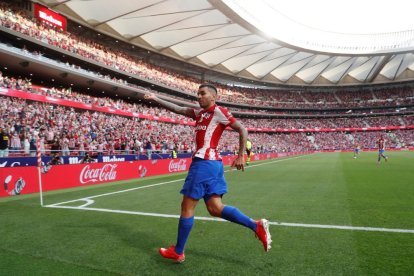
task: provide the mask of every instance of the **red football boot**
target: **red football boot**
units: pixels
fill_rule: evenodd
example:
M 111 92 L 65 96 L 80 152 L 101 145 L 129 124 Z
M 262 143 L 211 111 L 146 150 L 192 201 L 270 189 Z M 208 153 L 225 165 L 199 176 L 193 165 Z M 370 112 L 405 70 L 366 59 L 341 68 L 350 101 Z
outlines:
M 177 262 L 180 263 L 184 262 L 185 260 L 185 256 L 184 252 L 181 254 L 177 254 L 175 250 L 175 246 L 173 245 L 168 248 L 160 248 L 159 251 L 160 255 L 164 257 L 165 258 L 172 259 Z
M 255 233 L 257 238 L 263 243 L 264 249 L 267 253 L 270 250 L 272 241 L 270 232 L 269 231 L 269 224 L 267 220 L 265 219 L 261 219 L 257 221 L 256 222 L 257 227 Z

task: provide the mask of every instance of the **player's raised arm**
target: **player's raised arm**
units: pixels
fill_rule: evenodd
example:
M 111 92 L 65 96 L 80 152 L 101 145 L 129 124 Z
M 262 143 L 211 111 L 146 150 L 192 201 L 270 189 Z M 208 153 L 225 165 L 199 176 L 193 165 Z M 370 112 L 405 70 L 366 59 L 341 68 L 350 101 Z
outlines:
M 153 101 L 159 104 L 163 107 L 175 113 L 183 115 L 192 118 L 194 117 L 194 113 L 192 108 L 179 106 L 180 105 L 175 104 L 159 98 L 153 93 L 149 93 L 145 94 L 144 99 Z
M 239 171 L 240 169 L 244 172 L 244 155 L 247 138 L 248 133 L 246 129 L 240 122 L 237 121 L 230 125 L 230 127 L 239 133 L 239 150 L 238 155 L 231 165 L 232 167 L 236 167 Z

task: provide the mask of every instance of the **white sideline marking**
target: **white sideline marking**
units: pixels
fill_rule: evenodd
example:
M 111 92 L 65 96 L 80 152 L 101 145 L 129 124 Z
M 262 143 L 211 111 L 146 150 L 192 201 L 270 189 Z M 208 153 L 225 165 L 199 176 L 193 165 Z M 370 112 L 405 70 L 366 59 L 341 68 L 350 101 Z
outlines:
M 184 180 L 185 179 L 178 179 L 176 180 L 175 180 L 154 184 L 143 186 L 138 187 L 124 190 L 113 192 L 87 197 L 69 201 L 58 203 L 53 204 L 45 206 L 46 207 L 51 207 L 58 206 L 64 204 L 80 201 L 88 201 L 94 198 L 121 193 L 127 192 L 140 189 L 146 188 L 163 185 L 167 184 Z
M 310 228 L 329 229 L 344 230 L 359 231 L 384 232 L 403 233 L 407 233 L 414 234 L 414 230 L 408 229 L 381 228 L 369 227 L 346 226 L 336 225 L 309 224 L 296 223 L 274 222 L 269 222 L 269 224 L 277 226 L 294 227 Z M 78 207 L 68 206 L 55 206 L 49 205 L 44 207 L 52 208 L 71 209 L 92 211 L 123 214 L 136 215 L 157 217 L 170 218 L 179 218 L 181 215 L 176 215 L 156 213 L 138 212 L 134 211 L 118 210 L 109 209 L 93 208 Z M 210 217 L 200 217 L 196 216 L 194 219 L 207 221 L 211 221 L 228 222 L 220 218 Z
M 158 186 L 168 184 L 185 180 L 185 178 L 182 178 L 174 180 L 143 186 L 137 187 L 119 191 L 101 194 L 93 196 L 78 199 L 74 200 L 51 204 L 44 207 L 54 207 L 62 205 L 79 201 L 86 201 L 88 202 L 84 205 L 80 206 L 81 207 L 85 207 L 89 205 L 94 203 L 94 200 L 92 203 L 88 203 L 91 201 L 90 199 L 104 196 L 122 193 L 131 191 L 141 189 Z M 273 161 L 261 163 L 260 164 L 250 165 L 247 167 L 245 167 L 245 169 L 258 166 L 270 164 L 298 158 L 302 157 L 307 155 L 298 155 L 300 156 L 295 156 L 290 158 L 280 159 L 275 160 Z M 229 172 L 235 170 L 233 169 L 229 169 L 224 172 Z

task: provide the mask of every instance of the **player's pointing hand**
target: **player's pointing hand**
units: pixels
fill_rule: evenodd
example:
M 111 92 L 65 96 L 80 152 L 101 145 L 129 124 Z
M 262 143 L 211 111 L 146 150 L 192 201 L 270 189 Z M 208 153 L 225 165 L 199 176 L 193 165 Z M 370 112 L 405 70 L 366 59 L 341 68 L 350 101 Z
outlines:
M 238 156 L 232 163 L 231 168 L 235 167 L 238 169 L 236 170 L 240 170 L 244 171 L 244 157 L 242 156 Z

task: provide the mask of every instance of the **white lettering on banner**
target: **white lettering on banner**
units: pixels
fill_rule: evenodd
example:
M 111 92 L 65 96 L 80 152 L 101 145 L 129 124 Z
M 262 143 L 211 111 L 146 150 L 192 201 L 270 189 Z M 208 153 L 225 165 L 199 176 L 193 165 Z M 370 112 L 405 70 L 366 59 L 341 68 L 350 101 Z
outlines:
M 80 183 L 83 184 L 90 182 L 104 181 L 115 180 L 117 175 L 117 173 L 116 169 L 118 165 L 116 164 L 106 164 L 101 168 L 92 169 L 91 170 L 90 165 L 86 165 L 82 170 L 80 174 Z
M 77 157 L 69 157 L 69 164 L 78 164 L 80 163 L 82 159 L 80 159 Z
M 39 17 L 54 24 L 59 26 L 62 27 L 62 22 L 54 18 L 53 17 L 52 15 L 48 15 L 44 12 L 43 11 L 39 11 Z
M 180 159 L 179 161 L 171 160 L 169 166 L 169 172 L 175 172 L 186 171 L 187 166 L 186 165 L 187 160 L 185 159 Z
M 21 165 L 21 163 L 16 161 L 17 162 L 10 163 L 12 164 L 8 167 L 17 167 Z M 9 161 L 6 161 L 0 164 L 0 168 L 5 167 L 6 167 L 6 166 L 8 162 Z M 28 165 L 27 163 L 26 166 Z
M 118 162 L 125 161 L 125 158 L 121 157 L 122 158 L 118 158 L 115 156 L 111 157 L 109 156 L 103 156 L 103 162 Z

